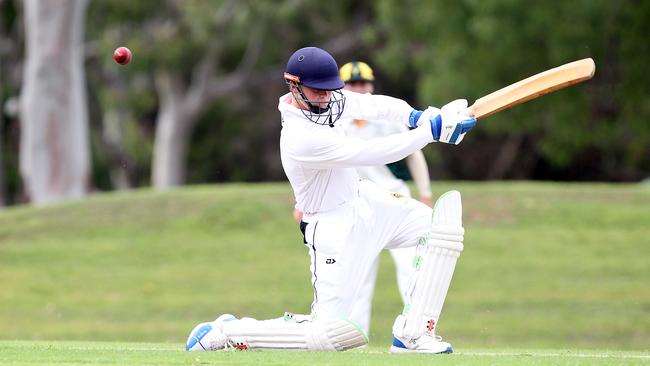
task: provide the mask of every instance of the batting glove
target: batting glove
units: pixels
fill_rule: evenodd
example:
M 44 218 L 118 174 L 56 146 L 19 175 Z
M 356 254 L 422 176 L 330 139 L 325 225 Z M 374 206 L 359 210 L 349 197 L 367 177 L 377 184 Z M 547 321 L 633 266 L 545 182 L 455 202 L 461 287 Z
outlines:
M 440 109 L 430 107 L 423 112 L 415 110 L 411 113 L 409 120 L 410 127 L 414 128 L 420 125 L 426 121 L 429 121 L 434 141 L 458 145 L 462 140 L 467 132 L 473 128 L 476 123 L 476 119 L 466 113 L 468 104 L 466 99 L 458 99 L 447 104 Z

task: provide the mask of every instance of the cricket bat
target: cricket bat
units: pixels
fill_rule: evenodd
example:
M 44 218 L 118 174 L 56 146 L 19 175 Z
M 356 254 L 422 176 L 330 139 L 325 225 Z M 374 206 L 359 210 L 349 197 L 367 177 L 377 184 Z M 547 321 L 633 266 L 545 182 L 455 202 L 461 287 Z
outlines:
M 592 78 L 595 72 L 595 64 L 592 58 L 586 58 L 581 60 L 575 61 L 537 74 L 503 88 L 489 94 L 477 100 L 468 109 L 468 113 L 477 119 L 486 117 L 497 112 L 510 108 L 514 106 L 539 97 L 543 95 Z

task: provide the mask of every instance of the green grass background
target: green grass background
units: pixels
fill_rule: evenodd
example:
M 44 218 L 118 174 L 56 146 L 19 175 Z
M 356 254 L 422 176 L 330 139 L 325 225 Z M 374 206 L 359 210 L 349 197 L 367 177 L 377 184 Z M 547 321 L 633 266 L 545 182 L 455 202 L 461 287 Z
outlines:
M 406 366 L 435 365 L 445 366 L 450 365 L 476 366 L 495 365 L 518 366 L 522 365 L 545 366 L 557 365 L 586 366 L 639 365 L 650 362 L 650 354 L 633 351 L 610 351 L 588 352 L 570 349 L 534 351 L 514 349 L 495 350 L 477 350 L 456 352 L 452 355 L 434 355 L 394 354 L 386 353 L 385 348 L 372 347 L 337 353 L 315 352 L 242 352 L 232 351 L 195 353 L 178 350 L 178 345 L 157 343 L 91 342 L 0 341 L 0 363 L 14 365 L 203 365 L 339 365 L 343 366 L 356 365 L 402 365 Z
M 63 340 L 141 342 L 173 342 L 178 348 L 194 325 L 226 312 L 259 318 L 279 317 L 285 311 L 308 312 L 312 298 L 307 250 L 291 217 L 292 197 L 288 184 L 232 184 L 188 187 L 160 194 L 149 190 L 94 195 L 84 201 L 38 208 L 22 207 L 0 210 L 0 340 Z M 451 188 L 462 191 L 464 205 L 465 243 L 438 329 L 462 353 L 462 349 L 605 349 L 649 351 L 650 346 L 650 186 L 634 185 L 534 183 L 474 183 L 442 182 L 432 185 L 436 196 Z M 401 306 L 390 256 L 383 254 L 374 301 L 370 350 L 387 349 L 391 338 L 390 327 Z M 26 349 L 22 343 L 2 342 L 0 350 Z

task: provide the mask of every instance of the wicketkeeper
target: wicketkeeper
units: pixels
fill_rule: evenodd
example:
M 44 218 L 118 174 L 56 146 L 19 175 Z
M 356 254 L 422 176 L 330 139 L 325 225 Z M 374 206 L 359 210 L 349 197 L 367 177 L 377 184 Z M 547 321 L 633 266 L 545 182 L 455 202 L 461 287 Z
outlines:
M 458 144 L 477 121 L 466 114 L 467 100 L 456 100 L 439 109 L 430 107 L 424 111 L 414 110 L 408 103 L 392 97 L 344 91 L 337 64 L 330 54 L 316 47 L 306 47 L 295 52 L 289 59 L 284 76 L 290 92 L 279 99 L 283 127 L 280 142 L 282 165 L 293 189 L 298 209 L 303 212 L 305 239 L 310 249 L 312 280 L 314 296 L 310 315 L 296 315 L 286 312 L 284 317 L 262 321 L 250 318 L 237 319 L 225 313 L 214 321 L 197 325 L 190 334 L 186 348 L 190 350 L 249 349 L 298 349 L 322 351 L 341 351 L 367 345 L 367 334 L 350 318 L 363 283 L 381 250 L 418 246 L 413 260 L 414 272 L 406 292 L 407 303 L 394 322 L 391 352 L 452 353 L 452 345 L 441 340 L 435 331 L 458 257 L 463 249 L 463 236 L 461 198 L 457 191 L 447 192 L 438 199 L 433 209 L 413 199 L 393 195 L 367 180 L 360 180 L 355 167 L 385 164 L 402 159 L 432 142 Z M 368 140 L 346 136 L 336 121 L 341 118 L 400 121 L 414 129 L 399 134 Z

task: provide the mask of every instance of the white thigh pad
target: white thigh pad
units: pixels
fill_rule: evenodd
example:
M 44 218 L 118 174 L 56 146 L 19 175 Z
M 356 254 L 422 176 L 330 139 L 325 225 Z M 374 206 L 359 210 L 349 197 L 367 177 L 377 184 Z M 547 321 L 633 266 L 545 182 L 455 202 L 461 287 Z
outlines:
M 431 232 L 420 240 L 413 264 L 415 272 L 411 279 L 406 296 L 407 300 L 403 313 L 397 318 L 393 327 L 393 332 L 396 336 L 408 339 L 415 339 L 421 336 L 426 332 L 434 333 L 451 280 L 457 259 L 463 249 L 463 242 L 464 230 L 462 226 L 462 209 L 460 193 L 456 191 L 451 191 L 442 195 L 435 204 Z

